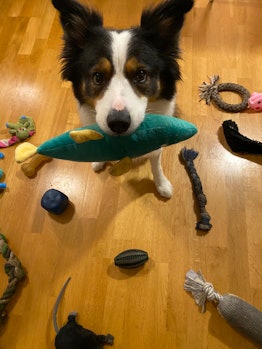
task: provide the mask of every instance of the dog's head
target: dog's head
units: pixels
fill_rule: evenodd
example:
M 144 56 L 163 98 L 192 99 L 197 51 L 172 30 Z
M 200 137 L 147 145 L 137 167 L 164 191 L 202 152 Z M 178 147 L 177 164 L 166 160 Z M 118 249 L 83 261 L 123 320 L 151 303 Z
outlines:
M 179 33 L 184 21 L 184 15 L 193 7 L 193 0 L 167 0 L 154 7 L 149 8 L 143 11 L 140 26 L 128 30 L 118 31 L 104 29 L 102 16 L 93 9 L 82 5 L 73 0 L 52 0 L 54 6 L 60 13 L 60 18 L 64 32 L 64 48 L 62 54 L 63 67 L 62 72 L 63 78 L 72 82 L 75 96 L 81 105 L 87 105 L 93 107 L 96 113 L 96 121 L 107 134 L 129 134 L 135 131 L 143 120 L 149 102 L 160 100 L 172 100 L 176 91 L 175 82 L 180 79 L 180 73 L 177 61 L 179 57 L 179 49 L 178 45 Z

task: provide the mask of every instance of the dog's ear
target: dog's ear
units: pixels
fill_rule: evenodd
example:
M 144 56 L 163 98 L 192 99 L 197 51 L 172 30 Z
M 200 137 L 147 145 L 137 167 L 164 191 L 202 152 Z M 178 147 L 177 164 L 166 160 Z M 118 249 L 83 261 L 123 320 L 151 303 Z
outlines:
M 154 42 L 159 44 L 163 48 L 177 41 L 178 37 L 184 21 L 184 17 L 185 13 L 189 12 L 193 6 L 195 0 L 166 0 L 159 4 L 148 8 L 143 11 L 141 19 L 141 26 L 148 34 L 148 36 L 152 35 Z
M 86 40 L 93 28 L 103 26 L 103 19 L 101 14 L 93 9 L 82 5 L 74 0 L 52 0 L 53 5 L 60 13 L 60 19 L 64 32 L 66 40 L 69 40 L 77 46 L 79 47 L 83 47 L 86 41 Z

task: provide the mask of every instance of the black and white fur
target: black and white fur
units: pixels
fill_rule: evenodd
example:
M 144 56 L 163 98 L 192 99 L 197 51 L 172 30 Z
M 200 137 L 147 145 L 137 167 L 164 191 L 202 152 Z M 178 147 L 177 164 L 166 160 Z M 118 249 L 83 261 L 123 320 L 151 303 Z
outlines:
M 74 93 L 79 105 L 79 113 L 82 124 L 86 125 L 95 122 L 107 133 L 111 135 L 128 135 L 135 131 L 143 120 L 146 112 L 168 115 L 173 115 L 175 102 L 176 83 L 180 78 L 180 73 L 178 61 L 179 55 L 179 34 L 184 21 L 184 15 L 192 8 L 194 0 L 168 0 L 144 10 L 142 14 L 140 26 L 120 31 L 103 28 L 103 19 L 100 13 L 73 0 L 52 0 L 53 5 L 60 13 L 60 18 L 64 33 L 64 48 L 61 56 L 63 64 L 62 73 L 63 79 L 71 81 Z M 161 149 L 148 154 L 157 191 L 164 197 L 171 198 L 173 190 L 172 185 L 163 173 L 161 162 Z M 104 163 L 94 163 L 93 167 L 96 172 L 104 167 Z

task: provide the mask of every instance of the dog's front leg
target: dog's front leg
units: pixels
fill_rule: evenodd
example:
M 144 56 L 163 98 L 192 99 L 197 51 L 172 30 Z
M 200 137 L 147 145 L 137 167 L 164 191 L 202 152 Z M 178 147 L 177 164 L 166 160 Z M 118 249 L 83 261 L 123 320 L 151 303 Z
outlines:
M 103 169 L 105 166 L 105 162 L 92 162 L 92 167 L 95 172 L 99 172 L 99 171 L 103 170 Z
M 80 119 L 82 126 L 86 126 L 95 123 L 95 112 L 93 108 L 85 104 L 82 104 L 78 103 L 78 110 Z M 93 162 L 92 165 L 93 170 L 96 172 L 98 172 L 102 170 L 105 166 L 105 162 Z
M 150 152 L 149 158 L 151 165 L 153 176 L 153 177 L 156 187 L 157 190 L 160 195 L 166 198 L 171 198 L 171 197 L 173 193 L 173 187 L 169 180 L 166 177 L 163 172 L 162 166 L 161 163 L 161 158 L 162 150 L 161 148 L 157 150 L 151 153 Z

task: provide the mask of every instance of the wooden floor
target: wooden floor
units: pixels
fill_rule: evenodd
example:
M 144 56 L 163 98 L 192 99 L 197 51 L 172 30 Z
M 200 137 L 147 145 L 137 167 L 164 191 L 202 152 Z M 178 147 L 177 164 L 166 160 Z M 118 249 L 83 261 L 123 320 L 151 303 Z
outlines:
M 211 74 L 220 74 L 221 81 L 241 83 L 250 91 L 262 91 L 262 0 L 214 0 L 212 5 L 206 0 L 196 0 L 195 8 L 188 16 L 181 36 L 183 82 L 179 83 L 177 100 L 179 116 L 198 125 L 198 134 L 191 139 L 163 150 L 163 167 L 174 186 L 174 196 L 169 200 L 162 200 L 156 193 L 148 162 L 119 177 L 111 177 L 107 169 L 99 174 L 92 173 L 90 164 L 54 160 L 42 167 L 34 178 L 27 179 L 14 159 L 15 146 L 3 149 L 5 157 L 0 163 L 8 188 L 0 194 L 0 231 L 6 236 L 13 251 L 19 257 L 28 274 L 8 308 L 8 321 L 0 330 L 0 349 L 54 349 L 54 332 L 51 316 L 55 299 L 68 276 L 72 277 L 58 313 L 59 325 L 65 323 L 67 315 L 72 310 L 79 311 L 79 323 L 98 333 L 112 333 L 115 337 L 114 349 L 206 349 L 252 349 L 254 345 L 229 327 L 219 315 L 215 306 L 208 304 L 206 313 L 202 315 L 190 295 L 183 288 L 185 274 L 189 269 L 200 270 L 219 292 L 235 294 L 262 310 L 262 156 L 233 154 L 225 141 L 221 127 L 223 120 L 232 119 L 238 124 L 240 132 L 250 138 L 262 141 L 262 114 L 246 111 L 239 114 L 229 114 L 199 101 L 198 87 Z M 30 141 L 35 144 L 80 125 L 70 84 L 61 81 L 58 57 L 61 47 L 61 31 L 58 16 L 48 0 L 1 0 L 0 23 L 0 118 L 1 138 L 7 138 L 6 121 L 16 122 L 21 115 L 32 116 L 38 129 Z M 189 176 L 177 157 L 183 146 L 192 147 L 200 152 L 195 164 L 208 200 L 207 209 L 212 218 L 213 227 L 206 235 L 194 230 L 198 217 Z M 94 0 L 93 2 L 104 14 L 106 26 L 122 28 L 138 24 L 142 7 L 149 4 L 151 0 Z M 113 259 L 119 252 L 132 247 L 147 250 L 151 259 L 142 269 L 131 271 L 121 270 L 114 266 Z M 70 198 L 70 206 L 63 215 L 53 217 L 40 206 L 41 196 L 51 187 L 63 192 Z M 1 294 L 7 285 L 2 258 L 0 289 Z M 238 96 L 224 93 L 223 97 L 229 102 L 238 103 Z

